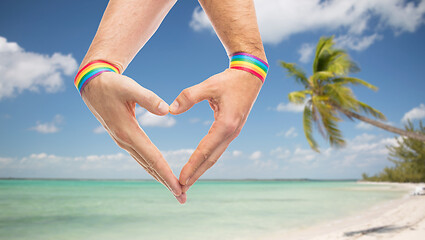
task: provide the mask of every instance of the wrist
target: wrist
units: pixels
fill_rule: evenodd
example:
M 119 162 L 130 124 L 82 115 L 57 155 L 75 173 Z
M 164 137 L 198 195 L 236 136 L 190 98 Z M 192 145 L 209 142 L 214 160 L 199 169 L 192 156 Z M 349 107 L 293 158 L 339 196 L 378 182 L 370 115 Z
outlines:
M 231 54 L 228 54 L 229 59 L 236 53 L 241 52 L 250 54 L 255 56 L 268 64 L 268 60 L 264 51 L 265 50 L 241 50 L 237 51 L 233 51 L 229 52 Z
M 87 53 L 87 54 L 81 63 L 79 68 L 78 71 L 79 71 L 85 66 L 91 62 L 98 60 L 102 60 L 113 65 L 114 67 L 118 69 L 119 73 L 123 73 L 128 65 L 128 63 L 126 64 L 115 57 L 113 57 L 109 54 L 93 54 Z
M 81 94 L 86 85 L 93 79 L 102 73 L 107 72 L 112 72 L 120 74 L 120 70 L 114 65 L 106 61 L 102 60 L 95 60 L 88 63 L 81 68 L 80 69 L 77 74 L 74 80 L 74 84 L 77 89 L 80 93 Z
M 229 68 L 232 69 L 242 70 L 243 71 L 248 72 L 257 77 L 261 80 L 262 83 L 264 83 L 266 76 L 268 72 L 269 66 L 267 62 L 259 57 L 249 53 L 243 52 L 237 52 L 230 55 L 230 64 Z

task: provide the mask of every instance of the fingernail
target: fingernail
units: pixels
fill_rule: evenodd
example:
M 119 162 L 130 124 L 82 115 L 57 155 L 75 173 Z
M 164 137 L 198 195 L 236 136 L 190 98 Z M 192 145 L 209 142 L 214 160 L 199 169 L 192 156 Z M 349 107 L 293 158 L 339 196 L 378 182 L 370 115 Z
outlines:
M 177 111 L 179 107 L 179 103 L 176 101 L 175 101 L 171 104 L 170 108 L 170 112 L 177 112 Z
M 189 177 L 186 182 L 185 185 L 187 185 L 190 179 L 190 177 Z
M 162 113 L 168 113 L 168 104 L 162 101 L 161 101 L 158 107 L 158 110 Z

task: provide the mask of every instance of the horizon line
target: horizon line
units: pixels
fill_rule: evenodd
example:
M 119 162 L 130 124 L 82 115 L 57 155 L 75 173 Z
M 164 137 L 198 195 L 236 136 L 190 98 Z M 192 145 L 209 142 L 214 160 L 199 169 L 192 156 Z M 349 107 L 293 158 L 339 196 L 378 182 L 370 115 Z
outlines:
M 328 178 L 330 179 L 322 178 L 269 178 L 271 179 L 265 178 L 243 178 L 233 179 L 219 178 L 215 179 L 200 179 L 197 181 L 256 181 L 361 181 L 361 179 L 343 178 Z M 128 179 L 124 178 L 59 178 L 27 177 L 0 177 L 0 180 L 66 180 L 73 181 L 71 180 L 78 181 L 148 181 L 157 182 L 155 179 L 141 178 Z

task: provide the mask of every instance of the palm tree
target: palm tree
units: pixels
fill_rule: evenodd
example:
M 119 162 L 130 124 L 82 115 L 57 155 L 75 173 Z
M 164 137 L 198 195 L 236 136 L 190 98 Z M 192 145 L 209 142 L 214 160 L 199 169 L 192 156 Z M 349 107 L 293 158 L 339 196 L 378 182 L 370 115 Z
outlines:
M 326 138 L 332 146 L 341 147 L 345 145 L 345 141 L 337 124 L 338 122 L 342 121 L 342 116 L 347 116 L 351 121 L 354 118 L 391 132 L 411 138 L 420 140 L 425 142 L 425 136 L 412 131 L 408 131 L 382 123 L 386 118 L 381 112 L 362 102 L 357 99 L 348 85 L 362 85 L 376 91 L 377 87 L 363 80 L 347 76 L 351 73 L 359 72 L 358 67 L 351 59 L 345 50 L 336 48 L 332 37 L 322 37 L 317 44 L 313 68 L 313 75 L 308 78 L 303 70 L 299 68 L 293 63 L 288 63 L 280 61 L 281 66 L 286 69 L 290 77 L 294 77 L 297 82 L 304 86 L 304 90 L 292 92 L 288 95 L 290 103 L 305 104 L 303 119 L 304 132 L 308 142 L 312 149 L 319 152 L 317 144 L 313 137 L 312 131 L 312 123 L 316 124 L 317 128 L 324 138 Z M 361 115 L 361 113 L 372 115 L 376 120 Z

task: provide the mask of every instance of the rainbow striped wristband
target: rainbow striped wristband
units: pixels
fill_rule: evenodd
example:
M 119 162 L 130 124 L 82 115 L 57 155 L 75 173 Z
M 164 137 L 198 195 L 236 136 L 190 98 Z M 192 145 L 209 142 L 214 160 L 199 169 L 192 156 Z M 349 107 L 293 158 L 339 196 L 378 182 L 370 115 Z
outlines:
M 231 55 L 231 59 L 230 66 L 231 69 L 237 69 L 249 72 L 256 76 L 264 83 L 268 70 L 269 66 L 266 62 L 255 56 L 247 53 L 242 52 L 238 52 Z
M 83 89 L 88 83 L 90 81 L 94 78 L 100 74 L 104 72 L 114 72 L 120 74 L 120 72 L 118 68 L 111 64 L 105 61 L 101 60 L 97 60 L 89 63 L 82 68 L 77 74 L 74 81 L 74 84 L 80 93 L 80 95 Z

